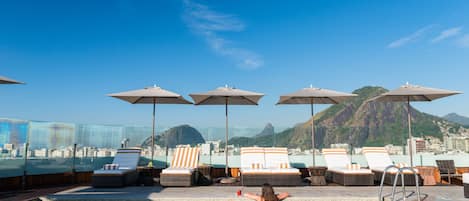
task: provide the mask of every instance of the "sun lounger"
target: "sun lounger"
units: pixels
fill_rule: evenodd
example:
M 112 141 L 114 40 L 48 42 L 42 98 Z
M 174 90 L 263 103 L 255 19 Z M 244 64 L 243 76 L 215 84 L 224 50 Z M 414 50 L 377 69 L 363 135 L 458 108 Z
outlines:
M 385 169 L 389 166 L 393 165 L 400 166 L 407 166 L 404 164 L 394 164 L 391 159 L 387 151 L 384 147 L 363 147 L 362 151 L 368 163 L 369 168 L 375 173 L 375 182 L 380 183 Z M 384 180 L 384 184 L 393 185 L 394 181 L 394 178 L 399 170 L 395 168 L 390 168 L 386 173 Z M 416 185 L 415 175 L 409 170 L 405 170 L 404 173 L 404 185 Z M 397 181 L 397 185 L 402 185 L 400 176 Z M 419 184 L 422 184 L 422 180 L 419 175 Z M 418 173 L 418 170 L 414 168 L 417 173 Z
M 160 175 L 160 184 L 163 186 L 181 186 L 181 187 L 194 185 L 196 183 L 197 179 L 196 169 L 198 165 L 199 155 L 200 149 L 196 147 L 192 148 L 188 147 L 180 147 L 175 149 L 176 150 L 170 166 L 169 168 L 164 169 Z
M 331 181 L 345 186 L 359 186 L 374 185 L 374 175 L 371 170 L 362 168 L 358 165 L 354 164 L 352 165 L 348 156 L 345 149 L 323 149 L 322 151 L 327 164 L 327 168 L 326 178 Z
M 288 155 L 288 151 L 286 147 L 274 147 L 270 148 L 264 148 L 265 154 L 265 158 L 266 168 L 271 170 L 272 176 L 270 183 L 273 185 L 284 186 L 293 186 L 301 184 L 301 174 L 299 169 L 291 167 Z
M 92 187 L 121 187 L 135 184 L 138 178 L 137 167 L 140 156 L 141 150 L 139 149 L 119 149 L 114 157 L 112 165 L 105 165 L 105 167 L 112 167 L 112 169 L 104 169 L 104 168 L 94 171 L 92 177 Z
M 454 160 L 436 160 L 437 165 L 440 173 L 440 177 L 442 178 L 445 177 L 448 179 L 448 183 L 451 184 L 452 177 L 453 178 L 460 178 L 461 176 L 462 175 L 457 173 L 455 165 Z M 443 181 L 441 178 L 441 182 Z
M 288 158 L 288 152 L 286 148 L 272 148 L 250 147 L 243 147 L 241 150 L 241 166 L 240 170 L 241 176 L 241 183 L 245 186 L 258 186 L 267 183 L 278 186 L 293 186 L 301 184 L 301 175 L 299 170 L 290 166 Z

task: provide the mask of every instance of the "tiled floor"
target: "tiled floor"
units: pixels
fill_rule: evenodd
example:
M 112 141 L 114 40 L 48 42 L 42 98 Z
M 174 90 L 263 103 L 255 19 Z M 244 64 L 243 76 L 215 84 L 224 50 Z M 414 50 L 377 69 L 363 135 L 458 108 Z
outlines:
M 206 201 L 224 200 L 222 201 L 235 200 L 248 200 L 236 195 L 236 191 L 259 193 L 260 187 L 218 186 L 195 187 L 183 188 L 163 188 L 159 186 L 149 187 L 136 187 L 95 189 L 88 186 L 83 186 L 71 189 L 47 196 L 45 199 L 52 200 L 153 200 L 158 201 L 181 200 L 187 201 L 192 200 Z M 285 200 L 290 201 L 292 200 L 297 201 L 331 201 L 342 200 L 365 201 L 374 201 L 378 200 L 378 187 L 374 186 L 370 187 L 359 187 L 327 186 L 322 187 L 312 186 L 303 186 L 301 187 L 276 187 L 275 192 L 289 192 L 291 196 Z M 463 196 L 463 188 L 460 186 L 435 186 L 427 187 L 421 187 L 422 199 L 428 201 L 468 201 Z M 385 193 L 389 193 L 392 187 L 385 187 Z M 407 187 L 408 194 L 416 188 Z M 395 198 L 402 198 L 402 193 L 398 193 Z M 416 200 L 416 195 L 407 199 L 408 200 Z

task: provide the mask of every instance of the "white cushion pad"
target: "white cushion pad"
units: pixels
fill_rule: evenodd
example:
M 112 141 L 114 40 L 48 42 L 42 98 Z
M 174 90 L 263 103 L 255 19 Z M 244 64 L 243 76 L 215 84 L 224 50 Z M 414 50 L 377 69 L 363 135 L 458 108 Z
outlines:
M 463 183 L 465 184 L 469 184 L 469 173 L 463 173 L 462 175 Z
M 364 154 L 368 163 L 368 166 L 372 169 L 383 167 L 386 167 L 393 164 L 391 158 L 390 158 L 388 153 L 366 153 Z
M 372 171 L 369 169 L 353 169 L 343 168 L 339 168 L 333 167 L 335 168 L 328 169 L 328 171 L 344 173 L 345 174 L 372 174 Z
M 376 167 L 371 169 L 374 171 L 384 172 L 384 171 L 386 167 Z M 391 168 L 389 169 L 388 169 L 387 173 L 397 173 L 398 171 L 399 170 L 395 168 Z M 404 173 L 412 173 L 412 171 L 408 170 L 404 170 Z M 418 169 L 414 168 L 414 170 L 417 174 L 419 172 Z
M 240 171 L 242 173 L 271 173 L 272 171 L 271 169 L 259 168 L 260 169 L 254 168 L 241 168 Z
M 325 158 L 328 169 L 335 168 L 345 168 L 351 162 L 349 157 L 345 154 L 325 154 L 324 157 Z
M 274 173 L 300 173 L 299 169 L 293 168 L 274 168 L 276 169 L 271 169 L 271 172 Z
M 190 168 L 165 168 L 167 169 L 163 169 L 162 172 L 164 174 L 192 174 L 194 171 L 194 169 Z

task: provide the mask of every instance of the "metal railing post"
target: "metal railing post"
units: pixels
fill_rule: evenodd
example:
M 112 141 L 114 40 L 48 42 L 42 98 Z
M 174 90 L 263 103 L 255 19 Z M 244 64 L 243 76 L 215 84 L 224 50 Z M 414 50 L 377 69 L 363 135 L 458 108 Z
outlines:
M 379 192 L 379 201 L 383 201 L 384 199 L 382 195 L 382 193 L 384 186 L 384 182 L 386 174 L 388 170 L 394 168 L 394 169 L 398 169 L 398 167 L 394 165 L 389 165 L 391 166 L 386 167 L 383 172 L 380 185 Z

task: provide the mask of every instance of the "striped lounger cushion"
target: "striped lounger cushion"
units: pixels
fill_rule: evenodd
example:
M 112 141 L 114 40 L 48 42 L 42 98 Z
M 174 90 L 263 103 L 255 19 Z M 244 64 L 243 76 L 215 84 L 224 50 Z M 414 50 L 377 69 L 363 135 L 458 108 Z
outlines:
M 174 156 L 172 160 L 169 168 L 164 169 L 160 175 L 160 184 L 163 186 L 191 186 L 197 183 L 198 175 L 195 171 L 198 166 L 199 157 L 199 153 L 200 149 L 196 147 L 192 148 L 188 147 L 180 147 L 176 149 Z
M 195 168 L 197 168 L 198 164 L 199 156 L 199 148 L 197 147 L 192 148 L 188 147 L 181 147 L 176 149 L 173 159 L 172 159 L 170 167 L 163 170 L 162 173 L 165 174 L 192 174 Z

